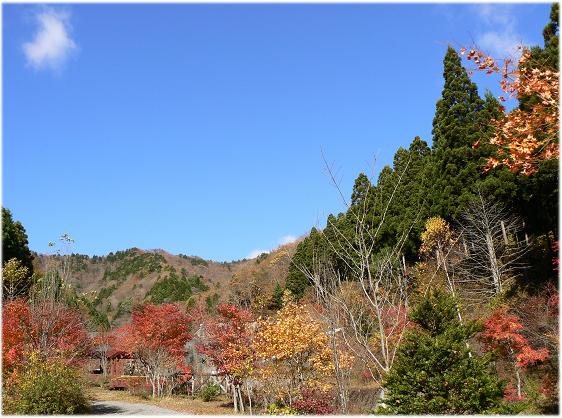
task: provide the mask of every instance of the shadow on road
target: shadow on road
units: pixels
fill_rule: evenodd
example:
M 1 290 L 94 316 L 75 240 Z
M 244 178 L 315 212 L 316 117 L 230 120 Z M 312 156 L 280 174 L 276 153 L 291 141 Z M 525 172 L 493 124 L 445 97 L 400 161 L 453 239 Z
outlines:
M 91 414 L 97 415 L 106 414 L 122 414 L 126 411 L 125 410 L 119 407 L 110 405 L 98 404 L 93 404 L 91 410 Z

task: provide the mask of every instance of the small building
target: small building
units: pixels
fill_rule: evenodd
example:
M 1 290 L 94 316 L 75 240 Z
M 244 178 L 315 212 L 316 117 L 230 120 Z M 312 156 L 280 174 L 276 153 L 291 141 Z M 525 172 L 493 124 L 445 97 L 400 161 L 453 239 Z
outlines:
M 136 387 L 148 385 L 147 377 L 143 374 L 142 369 L 134 358 L 128 352 L 117 350 L 111 350 L 108 354 L 108 364 L 110 381 L 109 388 L 122 390 L 127 389 L 132 389 Z

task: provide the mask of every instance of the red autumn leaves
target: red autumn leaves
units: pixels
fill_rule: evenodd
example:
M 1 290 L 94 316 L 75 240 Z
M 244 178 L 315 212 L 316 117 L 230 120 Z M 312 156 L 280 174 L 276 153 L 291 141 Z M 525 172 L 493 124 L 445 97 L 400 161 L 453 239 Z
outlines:
M 5 303 L 2 311 L 3 351 L 3 362 L 5 371 L 9 371 L 24 361 L 24 357 L 32 352 L 37 352 L 46 357 L 60 356 L 70 363 L 76 360 L 79 355 L 85 353 L 89 346 L 89 337 L 83 321 L 79 313 L 57 302 L 48 301 L 32 304 L 22 299 L 17 299 Z
M 523 368 L 538 362 L 545 361 L 549 356 L 548 350 L 544 348 L 538 349 L 532 348 L 526 337 L 522 333 L 524 327 L 517 316 L 509 314 L 505 308 L 499 308 L 493 312 L 492 316 L 484 323 L 485 329 L 481 336 L 481 338 L 484 343 L 486 350 L 498 350 L 505 356 L 511 357 L 518 367 Z

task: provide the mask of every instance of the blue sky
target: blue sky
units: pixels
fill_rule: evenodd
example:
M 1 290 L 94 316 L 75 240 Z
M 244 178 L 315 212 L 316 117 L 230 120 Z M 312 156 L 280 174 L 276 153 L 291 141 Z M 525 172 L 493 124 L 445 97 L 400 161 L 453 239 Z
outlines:
M 63 5 L 3 4 L 3 202 L 25 226 L 32 251 L 48 252 L 47 243 L 66 232 L 76 240 L 74 251 L 92 255 L 134 247 L 197 255 L 221 261 L 243 258 L 307 233 L 312 226 L 324 226 L 327 215 L 345 209 L 324 169 L 321 149 L 333 166 L 343 190 L 349 197 L 354 180 L 361 170 L 375 175 L 393 156 L 399 146 L 407 147 L 416 134 L 431 143 L 431 122 L 442 87 L 442 61 L 448 42 L 458 47 L 475 42 L 497 56 L 504 55 L 517 43 L 542 44 L 542 30 L 548 19 L 550 4 L 431 4 L 293 5 L 287 4 Z M 475 79 L 482 90 L 495 85 L 481 76 Z

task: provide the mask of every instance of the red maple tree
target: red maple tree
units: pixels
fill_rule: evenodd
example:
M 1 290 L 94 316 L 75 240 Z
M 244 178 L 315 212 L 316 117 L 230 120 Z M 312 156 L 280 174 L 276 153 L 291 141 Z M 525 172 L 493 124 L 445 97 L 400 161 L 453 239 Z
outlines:
M 185 344 L 192 338 L 189 332 L 191 321 L 187 314 L 183 312 L 174 304 L 164 304 L 160 305 L 146 304 L 133 309 L 132 322 L 115 331 L 118 338 L 118 346 L 125 351 L 131 353 L 139 360 L 146 370 L 147 376 L 152 386 L 152 397 L 161 396 L 165 385 L 177 377 L 178 373 L 184 375 L 189 372 L 188 366 L 184 363 L 185 353 Z
M 200 347 L 200 351 L 210 357 L 214 365 L 221 374 L 229 376 L 233 379 L 240 379 L 244 373 L 243 369 L 250 357 L 251 333 L 248 325 L 254 320 L 252 314 L 248 311 L 230 304 L 220 304 L 217 308 L 218 317 L 207 319 L 206 328 L 208 342 Z
M 4 370 L 8 371 L 20 364 L 25 360 L 26 353 L 35 352 L 43 358 L 51 358 L 57 356 L 69 364 L 75 363 L 88 350 L 90 341 L 84 322 L 79 312 L 68 307 L 61 303 L 53 301 L 44 301 L 32 304 L 22 299 L 15 299 L 4 304 L 2 312 L 2 319 L 3 339 L 2 350 L 4 365 Z
M 547 360 L 550 354 L 546 348 L 534 349 L 530 344 L 528 340 L 522 333 L 524 328 L 519 318 L 515 315 L 509 314 L 507 308 L 498 308 L 492 314 L 484 323 L 484 331 L 479 335 L 480 339 L 484 344 L 484 351 L 495 351 L 513 363 L 516 377 L 516 396 L 513 387 L 508 386 L 505 393 L 506 399 L 515 400 L 519 400 L 523 399 L 521 391 L 521 372 L 526 368 L 534 364 Z
M 31 328 L 30 321 L 29 306 L 25 300 L 21 299 L 16 299 L 5 303 L 2 310 L 2 350 L 3 370 L 5 373 L 11 371 L 19 364 L 23 361 L 25 348 L 27 340 L 26 331 Z
M 238 402 L 243 409 L 242 397 L 240 387 L 253 368 L 254 358 L 252 347 L 252 330 L 250 325 L 254 320 L 253 316 L 249 311 L 230 304 L 219 304 L 217 308 L 218 317 L 208 318 L 205 325 L 208 342 L 198 347 L 199 351 L 208 356 L 216 367 L 219 373 L 227 377 L 233 387 L 233 398 L 236 410 Z

